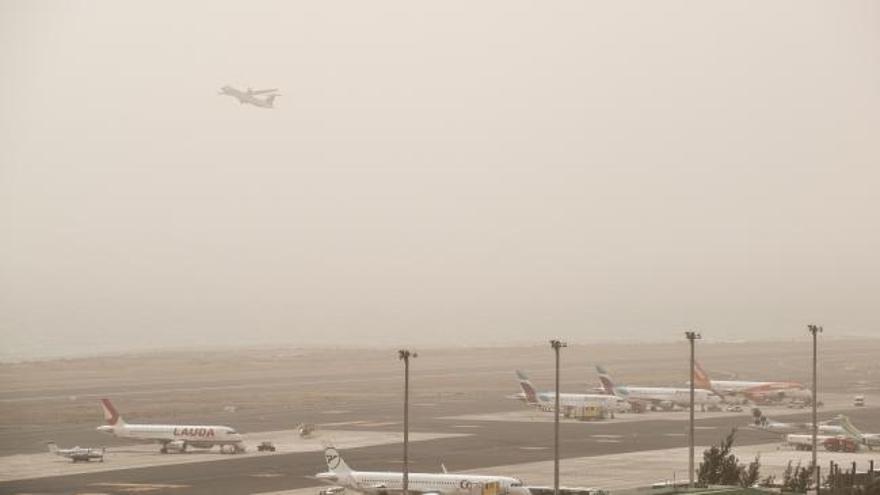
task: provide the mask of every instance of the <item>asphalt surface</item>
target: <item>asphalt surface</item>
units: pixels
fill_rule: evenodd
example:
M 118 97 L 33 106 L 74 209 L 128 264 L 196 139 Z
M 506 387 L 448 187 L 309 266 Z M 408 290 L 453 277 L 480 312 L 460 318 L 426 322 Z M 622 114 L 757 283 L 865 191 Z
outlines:
M 213 461 L 6 482 L 0 484 L 0 493 L 130 493 L 130 488 L 112 484 L 183 485 L 176 487 L 155 489 L 145 493 L 190 495 L 209 494 L 243 494 L 304 488 L 319 485 L 311 476 L 325 469 L 321 453 L 309 452 L 246 458 L 231 457 Z M 437 472 L 442 462 L 451 470 L 467 470 L 552 459 L 552 422 L 534 422 L 468 421 L 441 418 L 446 415 L 478 412 L 466 403 L 424 405 L 432 414 L 419 413 L 420 421 L 412 430 L 437 432 L 470 433 L 466 436 L 413 443 L 410 450 L 412 470 Z M 563 458 L 592 456 L 686 446 L 687 413 L 681 412 L 681 420 L 652 420 L 649 415 L 640 421 L 583 424 L 566 422 L 561 425 L 561 454 Z M 359 470 L 400 470 L 400 444 L 393 444 L 353 449 L 342 452 L 348 464 Z M 697 420 L 696 443 L 700 445 L 715 443 L 731 429 L 748 423 L 748 414 L 742 416 L 707 418 Z M 880 407 L 847 411 L 854 422 L 869 431 L 880 431 Z M 766 443 L 776 438 L 763 432 L 740 429 L 736 444 L 743 445 Z M 594 435 L 620 435 L 620 443 L 601 442 Z M 783 418 L 792 421 L 809 420 L 809 413 L 799 413 Z M 362 411 L 358 419 L 379 419 L 365 418 Z M 461 425 L 478 426 L 464 429 Z M 400 428 L 391 424 L 384 428 Z

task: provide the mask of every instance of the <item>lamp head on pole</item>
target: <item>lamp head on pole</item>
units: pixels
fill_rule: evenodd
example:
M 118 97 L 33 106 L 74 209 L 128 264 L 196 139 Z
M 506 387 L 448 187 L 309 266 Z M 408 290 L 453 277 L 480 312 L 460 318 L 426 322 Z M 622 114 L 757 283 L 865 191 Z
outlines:
M 550 342 L 551 348 L 556 349 L 567 347 L 567 343 L 563 341 L 556 339 L 551 339 Z
M 822 326 L 818 326 L 814 324 L 809 324 L 808 326 L 808 330 L 811 334 L 816 335 L 817 333 L 821 333 L 823 332 L 823 328 Z
M 398 351 L 398 355 L 400 360 L 408 361 L 409 357 L 415 358 L 419 357 L 418 356 L 417 352 L 415 352 L 405 349 Z
M 686 331 L 685 334 L 687 339 L 692 341 L 702 339 L 702 337 L 700 333 L 692 331 Z

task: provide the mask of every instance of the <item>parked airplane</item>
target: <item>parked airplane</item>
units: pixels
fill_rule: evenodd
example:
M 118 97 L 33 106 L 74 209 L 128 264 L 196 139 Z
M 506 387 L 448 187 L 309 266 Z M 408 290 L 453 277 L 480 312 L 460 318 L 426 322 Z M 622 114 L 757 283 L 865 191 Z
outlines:
M 273 108 L 274 99 L 281 95 L 277 93 L 278 89 L 253 90 L 249 87 L 246 91 L 242 91 L 230 86 L 223 86 L 218 94 L 223 95 L 231 96 L 237 99 L 240 104 L 249 104 L 263 108 Z M 258 95 L 267 95 L 263 98 L 259 98 Z
M 795 382 L 763 381 L 747 381 L 713 380 L 700 364 L 696 362 L 695 371 L 695 383 L 697 387 L 712 390 L 723 396 L 740 396 L 756 402 L 779 401 L 789 399 L 810 401 L 812 397 L 811 391 L 802 384 Z
M 609 373 L 601 366 L 596 366 L 603 389 L 606 393 L 631 401 L 646 403 L 666 409 L 670 409 L 675 406 L 690 407 L 690 388 L 660 387 L 624 386 L 616 386 L 613 382 Z M 701 406 L 721 404 L 722 400 L 721 396 L 710 390 L 697 388 L 694 392 L 695 404 Z
M 71 459 L 74 463 L 82 461 L 84 462 L 88 462 L 92 460 L 98 460 L 99 462 L 103 462 L 105 449 L 89 448 L 82 448 L 78 446 L 67 449 L 59 449 L 55 442 L 48 442 L 48 449 L 50 453 Z
M 225 426 L 159 425 L 161 424 L 127 424 L 122 418 L 108 399 L 101 399 L 101 404 L 107 424 L 96 428 L 99 432 L 112 434 L 117 437 L 161 443 L 161 453 L 167 453 L 171 451 L 184 452 L 189 447 L 207 449 L 219 444 L 222 453 L 239 453 L 245 451 L 242 436 L 232 428 Z
M 509 477 L 466 474 L 443 473 L 408 473 L 408 489 L 410 493 L 418 495 L 473 495 L 475 489 L 495 486 L 498 493 L 510 495 L 531 495 L 519 479 Z M 322 482 L 340 487 L 328 490 L 331 494 L 344 490 L 351 490 L 366 495 L 385 495 L 392 492 L 399 493 L 402 489 L 402 472 L 377 472 L 355 471 L 348 467 L 335 447 L 326 447 L 324 454 L 328 469 L 327 472 L 317 473 L 316 478 Z
M 873 433 L 866 434 L 857 429 L 845 415 L 838 415 L 833 419 L 820 424 L 819 433 L 817 437 L 817 444 L 830 451 L 855 452 L 863 446 L 871 450 L 875 447 L 880 446 L 880 434 Z M 794 433 L 786 435 L 785 443 L 799 450 L 812 450 L 812 435 L 811 431 L 807 433 Z
M 822 447 L 829 451 L 835 451 L 854 452 L 859 449 L 859 444 L 853 439 L 847 435 L 817 435 L 817 445 Z M 812 450 L 812 434 L 789 434 L 785 436 L 785 444 L 793 447 L 797 450 Z
M 761 415 L 761 419 L 756 419 L 753 424 L 748 426 L 748 428 L 756 429 L 776 434 L 808 433 L 812 433 L 812 423 L 802 422 L 781 422 L 772 420 Z M 847 433 L 842 426 L 831 421 L 819 422 L 818 433 L 825 435 L 843 435 Z
M 620 412 L 628 409 L 628 405 L 625 400 L 613 395 L 603 394 L 569 393 L 560 393 L 560 408 L 598 406 L 614 412 Z M 526 374 L 520 370 L 515 370 L 522 392 L 514 396 L 530 405 L 546 411 L 552 411 L 555 406 L 555 392 L 538 392 Z

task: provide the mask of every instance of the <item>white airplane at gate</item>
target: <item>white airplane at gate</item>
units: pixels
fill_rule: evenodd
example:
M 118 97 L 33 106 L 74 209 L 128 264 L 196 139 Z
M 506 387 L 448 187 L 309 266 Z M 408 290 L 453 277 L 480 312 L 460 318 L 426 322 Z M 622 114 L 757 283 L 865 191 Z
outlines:
M 572 408 L 594 406 L 601 407 L 613 412 L 622 412 L 629 409 L 629 405 L 625 400 L 614 395 L 604 394 L 570 393 L 560 393 L 560 408 Z M 524 401 L 529 405 L 534 406 L 546 411 L 552 411 L 555 406 L 555 391 L 538 392 L 526 374 L 520 370 L 515 370 L 522 392 L 515 397 Z
M 161 453 L 167 453 L 171 451 L 184 452 L 189 447 L 205 449 L 209 449 L 216 445 L 220 447 L 222 453 L 237 453 L 245 451 L 243 440 L 242 436 L 232 428 L 225 426 L 167 425 L 155 424 L 129 424 L 124 421 L 108 398 L 100 400 L 107 424 L 96 428 L 99 432 L 111 434 L 117 437 L 157 443 L 161 444 Z
M 653 404 L 669 410 L 676 405 L 684 407 L 690 407 L 690 388 L 664 387 L 618 386 L 614 384 L 609 373 L 601 366 L 596 366 L 600 381 L 605 392 L 612 395 L 631 401 Z M 711 390 L 695 388 L 694 393 L 694 400 L 696 405 L 703 406 L 722 403 L 722 397 Z
M 756 420 L 752 425 L 748 425 L 747 428 L 759 430 L 782 435 L 789 434 L 808 433 L 812 432 L 812 423 L 802 422 L 779 422 L 762 416 L 761 418 Z M 847 434 L 844 428 L 833 421 L 828 421 L 820 422 L 817 431 L 820 434 L 833 436 Z
M 408 473 L 408 491 L 413 494 L 422 495 L 475 495 L 482 492 L 482 488 L 496 487 L 498 495 L 531 495 L 519 479 L 510 477 L 449 473 Z M 399 472 L 379 472 L 355 471 L 348 467 L 336 449 L 328 446 L 324 452 L 328 471 L 316 474 L 316 478 L 322 482 L 333 485 L 344 490 L 351 490 L 366 495 L 385 495 L 389 493 L 401 493 L 403 474 Z M 330 489 L 326 491 L 332 493 L 342 491 L 338 489 Z

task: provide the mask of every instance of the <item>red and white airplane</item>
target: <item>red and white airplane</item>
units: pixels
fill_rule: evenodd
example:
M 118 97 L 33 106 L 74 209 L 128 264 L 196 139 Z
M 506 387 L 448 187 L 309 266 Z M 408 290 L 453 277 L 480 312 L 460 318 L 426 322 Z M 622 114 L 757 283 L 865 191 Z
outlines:
M 696 362 L 695 377 L 695 387 L 712 390 L 723 396 L 740 396 L 755 402 L 762 402 L 788 400 L 801 400 L 808 401 L 812 399 L 812 395 L 809 389 L 802 384 L 797 382 L 771 381 L 749 381 L 715 380 L 711 379 L 709 374 Z
M 99 432 L 111 434 L 117 437 L 143 441 L 161 443 L 161 453 L 167 453 L 171 451 L 182 452 L 186 451 L 187 447 L 209 449 L 216 445 L 220 446 L 222 453 L 239 453 L 245 451 L 242 436 L 232 428 L 225 426 L 161 425 L 163 424 L 129 424 L 124 421 L 108 398 L 100 400 L 107 424 L 96 428 Z

